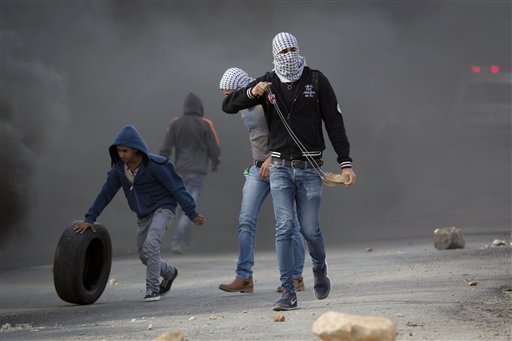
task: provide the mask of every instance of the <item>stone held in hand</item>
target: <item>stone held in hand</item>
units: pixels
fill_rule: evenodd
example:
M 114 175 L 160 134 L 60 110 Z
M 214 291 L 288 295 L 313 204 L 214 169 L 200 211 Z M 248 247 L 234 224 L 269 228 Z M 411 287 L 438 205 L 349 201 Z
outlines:
M 452 249 L 460 249 L 465 247 L 465 243 L 462 231 L 459 228 L 452 226 L 453 227 L 437 228 L 434 231 L 434 244 L 435 248 L 439 250 Z
M 323 179 L 323 183 L 326 185 L 330 187 L 338 185 L 347 183 L 350 179 L 348 175 L 346 174 L 340 174 L 328 172 L 326 172 Z

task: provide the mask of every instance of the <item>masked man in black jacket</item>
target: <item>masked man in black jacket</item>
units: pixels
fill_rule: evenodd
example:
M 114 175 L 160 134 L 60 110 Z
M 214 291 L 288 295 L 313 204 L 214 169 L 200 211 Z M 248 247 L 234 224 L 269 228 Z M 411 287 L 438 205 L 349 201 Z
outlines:
M 322 121 L 337 157 L 342 173 L 349 177 L 344 186 L 352 186 L 356 180 L 356 175 L 352 169 L 352 160 L 350 156 L 350 146 L 345 130 L 342 114 L 335 94 L 327 78 L 319 70 L 313 70 L 306 66 L 304 57 L 299 54 L 299 48 L 296 38 L 290 33 L 282 32 L 275 36 L 272 43 L 274 69 L 252 82 L 246 87 L 232 93 L 225 97 L 222 107 L 226 113 L 236 113 L 240 110 L 260 104 L 263 106 L 269 126 L 269 143 L 272 157 L 270 169 L 270 183 L 276 222 L 276 250 L 283 292 L 281 299 L 274 304 L 273 311 L 297 309 L 297 298 L 294 288 L 292 275 L 294 264 L 292 240 L 294 226 L 293 221 L 294 205 L 296 204 L 301 231 L 307 243 L 312 260 L 314 280 L 314 291 L 317 299 L 326 299 L 330 291 L 330 281 L 327 275 L 327 268 L 324 239 L 320 226 L 320 208 L 322 193 L 322 179 L 318 167 L 322 165 L 322 153 L 325 148 L 322 129 Z

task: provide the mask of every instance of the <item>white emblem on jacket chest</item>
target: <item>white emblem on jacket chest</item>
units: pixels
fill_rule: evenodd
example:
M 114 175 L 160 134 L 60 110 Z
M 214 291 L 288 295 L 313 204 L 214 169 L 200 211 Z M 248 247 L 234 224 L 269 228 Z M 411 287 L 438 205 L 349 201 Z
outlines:
M 316 93 L 313 89 L 313 85 L 312 84 L 308 84 L 306 85 L 305 86 L 305 91 L 303 93 L 306 98 L 310 98 L 314 97 Z

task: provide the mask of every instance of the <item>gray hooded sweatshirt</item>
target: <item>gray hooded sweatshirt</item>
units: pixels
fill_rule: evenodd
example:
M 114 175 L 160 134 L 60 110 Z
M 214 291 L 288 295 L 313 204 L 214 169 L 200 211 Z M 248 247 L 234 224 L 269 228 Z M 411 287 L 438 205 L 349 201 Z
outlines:
M 182 116 L 172 118 L 165 135 L 164 143 L 158 154 L 169 158 L 174 153 L 174 163 L 178 173 L 194 173 L 206 175 L 208 171 L 210 160 L 212 164 L 212 169 L 216 169 L 220 162 L 220 144 L 212 121 L 204 117 L 203 106 L 199 97 L 193 93 L 189 93 L 185 99 L 183 112 Z

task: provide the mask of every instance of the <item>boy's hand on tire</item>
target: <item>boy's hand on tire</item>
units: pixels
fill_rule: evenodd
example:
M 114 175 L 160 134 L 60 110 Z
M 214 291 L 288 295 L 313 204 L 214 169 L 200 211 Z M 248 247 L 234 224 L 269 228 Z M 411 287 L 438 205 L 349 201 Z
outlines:
M 89 228 L 94 232 L 96 232 L 94 225 L 94 224 L 83 221 L 81 222 L 76 224 L 74 228 L 74 231 L 77 233 L 82 234 Z
M 193 219 L 192 222 L 197 225 L 202 225 L 205 221 L 205 217 L 201 215 L 199 215 Z

